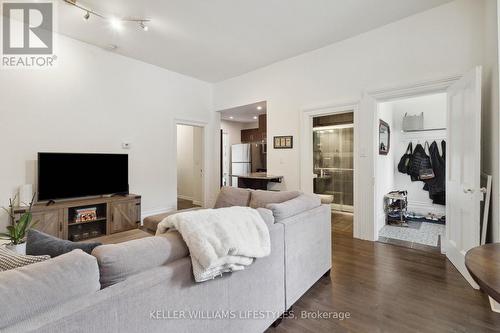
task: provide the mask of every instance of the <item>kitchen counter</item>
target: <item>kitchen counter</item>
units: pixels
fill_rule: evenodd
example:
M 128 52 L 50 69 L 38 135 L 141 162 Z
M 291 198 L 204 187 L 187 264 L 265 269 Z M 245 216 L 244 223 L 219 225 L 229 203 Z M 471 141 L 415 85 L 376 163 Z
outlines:
M 239 175 L 231 175 L 231 177 L 245 178 L 248 179 L 258 179 L 277 180 L 282 181 L 280 180 L 284 177 L 282 176 L 278 176 L 270 175 L 265 172 L 253 172 L 255 173 L 251 173 Z
M 241 188 L 259 189 L 263 190 L 267 190 L 267 186 L 269 182 L 281 183 L 284 176 L 277 176 L 268 174 L 265 172 L 256 172 L 252 173 L 237 175 L 232 175 L 230 176 L 238 178 L 238 187 Z

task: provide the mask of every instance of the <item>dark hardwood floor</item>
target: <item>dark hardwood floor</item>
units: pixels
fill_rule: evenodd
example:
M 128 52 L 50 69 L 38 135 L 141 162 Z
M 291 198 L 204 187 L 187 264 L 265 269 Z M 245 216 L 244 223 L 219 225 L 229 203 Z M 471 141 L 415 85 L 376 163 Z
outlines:
M 193 201 L 184 199 L 177 198 L 177 210 L 182 210 L 197 207 L 201 207 L 198 205 L 193 204 Z
M 339 212 L 332 212 L 332 228 L 333 236 L 343 236 L 347 238 L 353 238 L 353 214 L 349 213 Z
M 352 238 L 352 217 L 345 214 L 334 214 L 332 218 L 333 236 L 333 265 L 331 276 L 323 278 L 310 289 L 294 306 L 293 311 L 295 318 L 285 318 L 277 328 L 271 328 L 266 332 L 399 332 L 500 332 L 500 315 L 490 311 L 488 300 L 486 294 L 471 288 L 449 261 L 443 255 L 383 243 L 358 240 Z M 350 312 L 350 318 L 342 320 L 334 319 L 301 319 L 301 311 L 325 311 Z

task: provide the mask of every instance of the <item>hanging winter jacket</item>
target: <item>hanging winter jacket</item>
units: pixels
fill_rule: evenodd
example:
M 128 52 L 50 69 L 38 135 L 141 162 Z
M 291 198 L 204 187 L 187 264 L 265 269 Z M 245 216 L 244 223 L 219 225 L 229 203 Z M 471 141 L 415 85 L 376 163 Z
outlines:
M 424 148 L 421 144 L 417 144 L 413 152 L 413 156 L 412 156 L 408 174 L 411 176 L 411 181 L 415 181 L 419 180 L 420 175 L 420 171 L 426 169 L 431 169 L 432 167 L 430 157 L 426 153 Z
M 431 145 L 430 150 L 430 156 L 434 171 L 436 176 L 433 182 L 429 184 L 429 194 L 434 204 L 438 204 L 445 205 L 446 203 L 446 143 L 444 140 L 441 142 L 442 150 L 442 155 L 439 154 L 439 150 L 437 145 L 435 142 Z

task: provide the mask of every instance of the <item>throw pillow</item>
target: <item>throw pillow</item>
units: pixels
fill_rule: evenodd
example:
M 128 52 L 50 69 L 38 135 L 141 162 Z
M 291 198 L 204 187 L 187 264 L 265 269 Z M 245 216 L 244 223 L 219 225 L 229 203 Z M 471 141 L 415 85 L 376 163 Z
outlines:
M 215 209 L 220 208 L 236 206 L 242 206 L 246 207 L 249 205 L 250 197 L 252 191 L 250 189 L 246 189 L 230 187 L 222 187 L 217 198 L 217 200 L 214 207 Z
M 24 255 L 18 254 L 3 247 L 0 247 L 0 271 L 4 271 L 20 267 L 50 259 L 50 256 L 46 255 L 42 256 L 38 256 Z
M 281 203 L 268 204 L 267 208 L 272 211 L 276 222 L 281 221 L 288 218 L 301 213 L 315 208 L 321 206 L 321 201 L 320 197 L 316 195 L 307 194 L 303 194 L 295 198 Z
M 89 254 L 91 254 L 93 249 L 102 243 L 78 243 L 67 240 L 63 240 L 34 229 L 30 229 L 27 236 L 26 253 L 30 255 L 48 255 L 51 257 L 56 257 L 76 249 L 80 249 Z
M 280 203 L 296 198 L 302 193 L 298 191 L 273 191 L 257 190 L 251 192 L 251 198 L 249 206 L 253 208 L 266 208 L 267 204 Z

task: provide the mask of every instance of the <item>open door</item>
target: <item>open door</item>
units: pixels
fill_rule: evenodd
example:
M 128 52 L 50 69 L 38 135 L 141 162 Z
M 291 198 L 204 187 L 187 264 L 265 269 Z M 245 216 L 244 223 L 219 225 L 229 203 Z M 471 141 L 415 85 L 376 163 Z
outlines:
M 378 239 L 378 231 L 376 222 L 375 208 L 379 204 L 376 200 L 376 193 L 375 191 L 377 187 L 375 175 L 376 173 L 375 152 L 378 152 L 378 140 L 373 140 L 378 137 L 378 122 L 375 117 L 378 106 L 377 100 L 369 94 L 365 92 L 360 103 L 360 112 L 363 116 L 363 121 L 359 121 L 360 117 L 354 112 L 354 119 L 355 128 L 354 137 L 354 143 L 359 142 L 354 147 L 354 216 L 353 233 L 354 237 L 366 240 L 375 241 Z M 358 190 L 358 184 L 363 184 L 363 190 Z M 361 133 L 367 133 L 362 135 Z
M 446 234 L 443 244 L 443 250 L 448 258 L 458 270 L 474 288 L 478 289 L 479 287 L 470 276 L 465 266 L 465 255 L 468 250 L 480 245 L 480 203 L 481 199 L 480 180 L 481 173 L 480 164 L 481 138 L 481 67 L 477 67 L 465 75 L 448 89 L 448 118 L 447 179 L 447 189 L 446 212 L 447 217 Z

